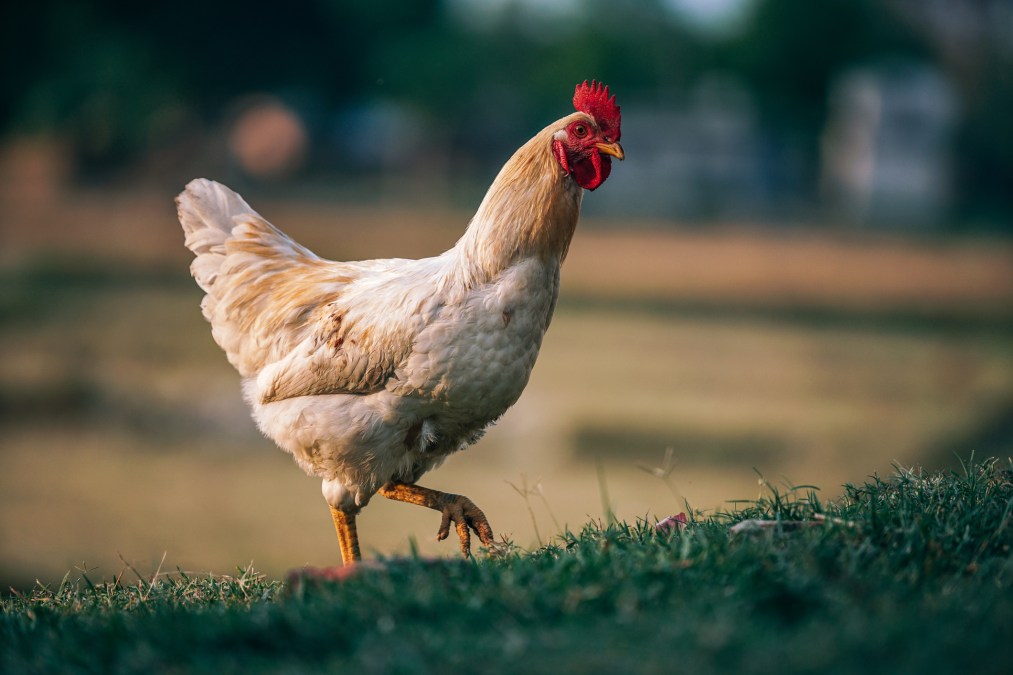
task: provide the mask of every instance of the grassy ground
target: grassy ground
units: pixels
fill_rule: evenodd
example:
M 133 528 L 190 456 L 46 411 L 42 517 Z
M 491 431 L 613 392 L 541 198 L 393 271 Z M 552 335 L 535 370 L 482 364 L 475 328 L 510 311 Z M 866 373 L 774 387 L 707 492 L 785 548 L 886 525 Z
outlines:
M 942 475 L 900 470 L 890 479 L 846 487 L 843 498 L 822 504 L 810 488 L 776 489 L 730 514 L 696 515 L 685 530 L 659 534 L 650 523 L 591 524 L 531 553 L 506 547 L 499 556 L 472 562 L 397 558 L 333 583 L 297 578 L 283 585 L 245 569 L 234 577 L 149 574 L 127 569 L 118 578 L 100 583 L 87 577 L 6 597 L 0 606 L 0 672 L 315 672 L 345 668 L 366 672 L 508 672 L 865 673 L 1006 672 L 1013 659 L 1013 475 L 1009 463 L 992 460 Z M 732 524 L 757 518 L 781 522 L 776 527 L 733 533 Z M 818 514 L 820 524 L 792 528 L 790 521 L 813 521 Z

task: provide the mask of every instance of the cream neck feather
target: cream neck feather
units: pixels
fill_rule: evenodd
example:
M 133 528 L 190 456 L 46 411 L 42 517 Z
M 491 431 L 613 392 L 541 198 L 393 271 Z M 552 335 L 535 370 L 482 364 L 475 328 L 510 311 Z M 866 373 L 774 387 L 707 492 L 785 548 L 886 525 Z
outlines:
M 537 257 L 548 263 L 560 264 L 565 257 L 577 223 L 583 190 L 564 172 L 551 152 L 553 134 L 566 125 L 575 114 L 548 126 L 517 150 L 504 166 L 490 187 L 464 235 L 448 253 L 455 257 L 460 280 L 469 287 L 492 280 L 502 271 L 522 260 Z

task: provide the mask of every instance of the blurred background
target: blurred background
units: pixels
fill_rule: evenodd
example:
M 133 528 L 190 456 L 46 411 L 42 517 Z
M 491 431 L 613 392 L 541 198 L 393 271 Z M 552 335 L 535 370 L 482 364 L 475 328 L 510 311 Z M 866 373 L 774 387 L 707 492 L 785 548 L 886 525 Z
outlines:
M 206 175 L 235 187 L 269 219 L 325 257 L 343 259 L 432 256 L 454 244 L 496 172 L 514 150 L 546 124 L 569 113 L 574 84 L 593 77 L 607 82 L 623 108 L 625 160 L 602 189 L 585 196 L 584 216 L 567 261 L 558 311 L 526 394 L 480 444 L 452 458 L 423 484 L 469 495 L 486 510 L 495 528 L 527 548 L 612 509 L 621 519 L 656 518 L 691 509 L 731 509 L 731 500 L 758 496 L 758 473 L 774 483 L 815 484 L 831 499 L 843 483 L 890 471 L 894 462 L 944 468 L 970 456 L 1007 455 L 1013 440 L 1013 1 L 991 0 L 431 0 L 246 2 L 49 1 L 7 4 L 0 15 L 0 587 L 58 580 L 73 567 L 107 579 L 130 565 L 228 572 L 249 562 L 271 574 L 340 560 L 319 484 L 256 432 L 240 396 L 238 377 L 210 337 L 172 201 L 189 178 Z M 376 499 L 359 521 L 363 547 L 371 554 L 454 554 L 454 544 L 435 545 L 436 513 Z

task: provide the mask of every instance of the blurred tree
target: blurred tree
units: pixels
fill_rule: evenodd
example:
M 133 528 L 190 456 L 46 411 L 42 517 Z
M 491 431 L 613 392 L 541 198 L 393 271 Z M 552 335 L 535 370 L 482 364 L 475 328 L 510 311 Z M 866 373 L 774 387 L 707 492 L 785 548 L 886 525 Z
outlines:
M 1013 4 L 1006 0 L 971 0 L 955 3 L 938 0 L 884 0 L 891 11 L 915 34 L 931 45 L 935 62 L 945 71 L 950 81 L 959 89 L 962 106 L 962 123 L 957 140 L 957 190 L 960 212 L 971 219 L 1010 221 L 1013 211 L 1013 127 L 1008 122 L 1013 106 Z
M 927 59 L 930 51 L 876 0 L 763 0 L 757 3 L 742 32 L 726 41 L 722 49 L 725 67 L 743 79 L 751 89 L 764 117 L 764 125 L 779 137 L 781 146 L 796 149 L 803 161 L 802 175 L 807 177 L 806 189 L 812 194 L 818 178 L 817 168 L 820 133 L 826 118 L 830 90 L 839 75 L 848 69 L 876 61 L 901 57 Z
M 47 132 L 69 140 L 86 175 L 95 175 L 98 168 L 122 166 L 195 126 L 219 124 L 243 97 L 264 92 L 284 99 L 306 119 L 311 137 L 332 134 L 337 113 L 359 103 L 381 100 L 407 106 L 429 118 L 429 126 L 455 149 L 496 165 L 535 126 L 559 110 L 559 92 L 590 76 L 611 83 L 624 99 L 661 107 L 675 105 L 698 83 L 716 72 L 745 84 L 760 111 L 762 128 L 774 151 L 799 158 L 796 180 L 811 199 L 816 181 L 819 136 L 832 83 L 847 69 L 900 57 L 942 65 L 958 83 L 965 115 L 958 148 L 962 207 L 968 214 L 984 203 L 989 214 L 1013 214 L 1013 194 L 1007 187 L 1013 167 L 1013 134 L 1006 120 L 1013 100 L 1009 50 L 986 49 L 987 59 L 969 55 L 975 43 L 941 40 L 935 23 L 923 21 L 918 0 L 749 0 L 750 11 L 731 28 L 713 32 L 686 22 L 670 0 L 575 0 L 547 8 L 529 0 L 374 0 L 296 0 L 283 4 L 233 0 L 153 2 L 50 0 L 38 3 L 6 3 L 0 13 L 0 134 Z M 996 4 L 977 0 L 974 9 Z

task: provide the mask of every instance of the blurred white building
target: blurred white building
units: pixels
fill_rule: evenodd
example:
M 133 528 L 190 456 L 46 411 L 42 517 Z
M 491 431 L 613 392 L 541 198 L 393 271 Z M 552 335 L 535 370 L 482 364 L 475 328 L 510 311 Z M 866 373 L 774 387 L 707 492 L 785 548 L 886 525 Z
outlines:
M 821 140 L 820 193 L 831 215 L 856 223 L 874 222 L 893 226 L 928 225 L 940 222 L 947 214 L 952 196 L 951 142 L 956 116 L 956 98 L 948 84 L 936 71 L 924 66 L 906 65 L 853 70 L 841 77 L 831 91 L 828 117 Z
M 663 106 L 649 106 L 642 103 L 624 105 L 622 143 L 630 160 L 615 168 L 609 180 L 609 187 L 584 203 L 589 212 L 659 217 L 704 218 L 760 215 L 770 200 L 763 140 L 756 111 L 750 94 L 734 80 L 718 76 L 703 80 L 685 99 Z

